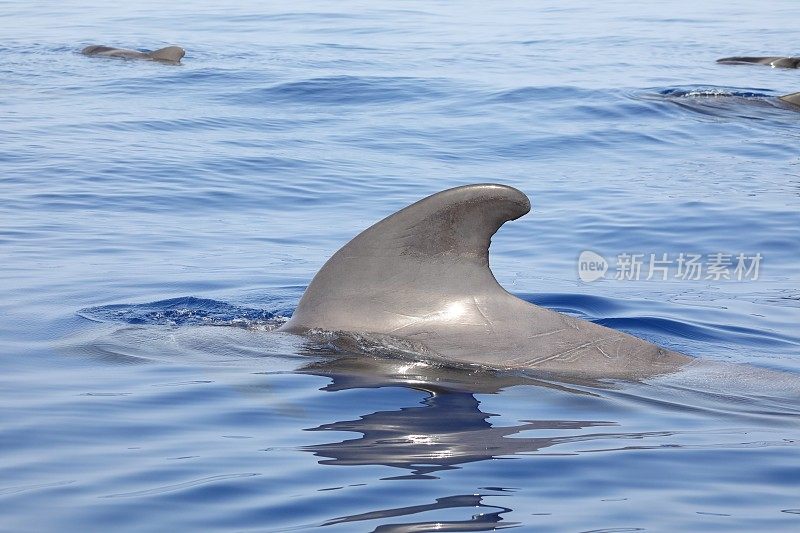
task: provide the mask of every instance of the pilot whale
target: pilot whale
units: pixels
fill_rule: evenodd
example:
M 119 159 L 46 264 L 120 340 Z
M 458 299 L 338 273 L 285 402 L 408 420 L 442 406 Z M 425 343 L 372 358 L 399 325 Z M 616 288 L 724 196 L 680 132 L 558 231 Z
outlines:
M 767 65 L 776 68 L 800 68 L 800 57 L 791 57 L 773 56 L 761 57 L 737 56 L 718 59 L 716 63 L 727 64 L 758 64 Z
M 674 372 L 695 359 L 654 345 L 636 337 L 523 301 L 504 290 L 490 270 L 488 256 L 491 237 L 503 224 L 529 213 L 531 205 L 527 196 L 515 188 L 497 184 L 476 184 L 445 190 L 414 203 L 369 227 L 336 252 L 313 278 L 292 316 L 279 330 L 303 335 L 318 332 L 348 332 L 379 339 L 448 362 L 504 369 L 530 369 L 541 372 L 592 377 L 638 379 Z
M 134 50 L 124 49 L 100 45 L 91 45 L 84 48 L 81 53 L 88 56 L 100 56 L 131 59 L 142 59 L 173 63 L 179 63 L 185 54 L 185 50 L 177 46 L 171 46 L 163 48 L 150 52 L 143 52 Z

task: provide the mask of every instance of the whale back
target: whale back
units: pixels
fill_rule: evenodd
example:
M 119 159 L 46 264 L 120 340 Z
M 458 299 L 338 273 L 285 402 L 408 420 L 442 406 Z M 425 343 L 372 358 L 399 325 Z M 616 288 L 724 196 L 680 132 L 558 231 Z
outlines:
M 800 57 L 765 56 L 738 56 L 734 57 L 729 57 L 718 59 L 716 63 L 725 64 L 757 64 L 768 65 L 777 68 L 797 68 L 800 63 Z
M 82 49 L 81 53 L 85 55 L 96 55 L 101 54 L 105 52 L 111 52 L 117 49 L 112 47 L 100 45 L 89 45 Z
M 685 356 L 664 350 L 630 335 L 531 304 L 508 293 L 498 284 L 489 267 L 489 247 L 492 236 L 504 222 L 518 218 L 530 210 L 530 201 L 521 191 L 502 185 L 482 184 L 460 187 L 437 193 L 405 208 L 373 225 L 336 252 L 313 278 L 291 319 L 279 329 L 294 333 L 309 333 L 315 330 L 362 333 L 392 343 L 397 339 L 411 342 L 411 351 L 450 361 L 504 368 L 534 368 L 544 371 L 610 377 L 638 377 L 671 370 L 690 360 Z
M 156 60 L 163 61 L 178 62 L 185 56 L 185 51 L 183 48 L 176 46 L 171 46 L 163 48 L 147 53 L 150 57 Z
M 131 59 L 139 59 L 152 60 L 171 63 L 179 63 L 185 54 L 185 50 L 177 46 L 171 46 L 150 52 L 146 52 L 100 45 L 89 45 L 81 50 L 81 53 L 88 56 L 101 56 Z
M 797 93 L 793 93 L 779 97 L 780 100 L 784 102 L 798 106 L 800 106 L 800 92 L 795 92 Z
M 777 68 L 782 68 L 793 69 L 797 68 L 800 64 L 800 58 L 796 57 L 783 57 L 770 62 L 770 66 Z

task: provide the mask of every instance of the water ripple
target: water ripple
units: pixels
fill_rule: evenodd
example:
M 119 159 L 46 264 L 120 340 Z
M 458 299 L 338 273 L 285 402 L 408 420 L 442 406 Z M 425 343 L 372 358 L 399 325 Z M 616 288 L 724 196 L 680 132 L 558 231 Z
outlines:
M 193 297 L 182 297 L 142 304 L 118 304 L 84 309 L 78 312 L 82 317 L 98 321 L 114 321 L 137 325 L 168 325 L 173 326 L 206 325 L 251 327 L 257 324 L 271 324 L 276 315 L 265 310 L 245 308 L 213 300 Z
M 261 475 L 257 473 L 241 473 L 237 474 L 228 474 L 212 476 L 185 482 L 132 492 L 113 494 L 103 496 L 103 498 L 121 498 L 145 496 L 151 496 L 184 489 L 191 488 L 206 484 L 233 479 L 251 477 Z
M 446 94 L 443 89 L 437 89 L 435 80 L 404 77 L 371 77 L 335 76 L 283 83 L 271 87 L 253 90 L 233 96 L 238 103 L 254 105 L 263 105 L 271 103 L 284 103 L 330 105 L 353 105 L 357 106 L 429 100 Z

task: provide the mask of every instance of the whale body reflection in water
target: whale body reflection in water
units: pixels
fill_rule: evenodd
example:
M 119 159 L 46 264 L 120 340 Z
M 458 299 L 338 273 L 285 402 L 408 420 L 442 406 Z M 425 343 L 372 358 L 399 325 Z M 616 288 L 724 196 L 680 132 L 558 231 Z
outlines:
M 365 387 L 396 386 L 411 387 L 426 394 L 420 405 L 393 411 L 379 411 L 363 415 L 359 419 L 333 422 L 308 429 L 312 431 L 342 431 L 362 433 L 361 438 L 302 448 L 324 458 L 320 463 L 335 465 L 383 465 L 411 470 L 413 477 L 425 477 L 437 471 L 451 469 L 460 464 L 535 451 L 583 437 L 570 435 L 570 431 L 593 427 L 614 426 L 614 422 L 583 420 L 538 420 L 519 425 L 495 427 L 488 421 L 494 415 L 482 411 L 476 393 L 497 393 L 504 387 L 529 384 L 580 394 L 592 394 L 553 383 L 509 375 L 478 373 L 449 369 L 445 371 L 412 363 L 394 363 L 373 359 L 343 358 L 309 365 L 298 372 L 329 377 L 333 382 L 322 390 L 334 391 Z M 507 438 L 522 431 L 551 430 L 561 432 L 561 436 L 540 438 Z M 402 378 L 410 369 L 412 374 Z
M 672 376 L 645 383 L 584 380 L 568 382 L 542 379 L 523 373 L 455 368 L 361 356 L 346 356 L 314 362 L 301 368 L 296 372 L 326 377 L 332 382 L 321 390 L 333 392 L 364 388 L 403 387 L 423 392 L 425 396 L 419 404 L 397 410 L 366 413 L 357 419 L 331 422 L 307 430 L 312 431 L 343 431 L 361 433 L 359 438 L 302 447 L 322 458 L 322 465 L 383 465 L 409 470 L 411 477 L 427 477 L 438 471 L 452 469 L 461 464 L 536 452 L 547 452 L 548 448 L 568 445 L 575 454 L 627 446 L 624 441 L 635 440 L 640 448 L 671 446 L 668 442 L 681 431 L 633 431 L 620 427 L 627 424 L 613 416 L 617 411 L 609 406 L 622 400 L 639 406 L 665 410 L 673 414 L 685 413 L 698 414 L 745 423 L 796 419 L 800 412 L 797 402 L 797 383 L 791 376 L 774 374 L 783 379 L 765 386 L 756 372 L 748 379 L 733 365 L 693 365 L 680 375 L 681 382 Z M 483 411 L 477 395 L 497 394 L 513 387 L 523 387 L 536 399 L 527 405 L 529 414 L 537 412 L 560 415 L 525 420 L 522 424 L 498 425 L 491 422 L 495 414 Z M 735 405 L 731 405 L 729 386 L 736 381 L 741 388 Z M 764 389 L 772 389 L 772 396 L 762 396 Z
M 75 347 L 80 355 L 124 365 L 164 360 L 202 367 L 205 378 L 227 392 L 235 392 L 271 419 L 284 408 L 291 409 L 291 419 L 304 424 L 305 438 L 293 450 L 314 456 L 319 464 L 329 467 L 370 467 L 383 469 L 380 479 L 388 481 L 433 480 L 458 473 L 466 465 L 491 464 L 490 470 L 513 469 L 514 459 L 527 457 L 526 475 L 536 476 L 536 485 L 526 481 L 498 486 L 483 482 L 471 495 L 453 491 L 410 506 L 373 505 L 371 511 L 337 516 L 310 525 L 365 524 L 381 519 L 392 520 L 375 531 L 483 531 L 516 525 L 508 514 L 516 507 L 511 493 L 560 483 L 565 469 L 593 463 L 595 468 L 620 453 L 636 464 L 637 453 L 669 452 L 660 456 L 665 469 L 675 468 L 685 457 L 727 450 L 796 446 L 785 434 L 800 418 L 796 378 L 774 372 L 765 380 L 761 370 L 745 366 L 702 362 L 686 365 L 680 372 L 642 381 L 594 380 L 519 371 L 495 370 L 333 350 L 310 339 L 293 335 L 265 334 L 264 327 L 274 327 L 273 319 L 261 311 L 205 300 L 186 299 L 162 305 L 105 309 L 128 325 L 106 324 L 107 332 Z M 285 408 L 276 399 L 274 381 L 288 375 L 312 380 L 304 383 L 328 396 L 320 410 L 304 405 L 303 412 L 314 411 L 313 424 L 296 418 L 296 395 Z M 382 408 L 362 399 L 361 395 L 392 398 Z M 457 518 L 424 522 L 422 515 L 429 512 Z M 619 461 L 610 461 L 608 469 L 620 468 Z M 99 320 L 101 312 L 85 313 Z M 566 463 L 558 459 L 581 456 Z M 275 354 L 297 354 L 290 359 Z M 688 483 L 694 474 L 684 473 Z

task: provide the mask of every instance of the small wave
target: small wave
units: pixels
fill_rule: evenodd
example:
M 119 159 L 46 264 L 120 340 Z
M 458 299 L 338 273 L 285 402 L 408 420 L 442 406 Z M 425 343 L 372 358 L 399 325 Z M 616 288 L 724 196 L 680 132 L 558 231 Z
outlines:
M 739 346 L 769 346 L 773 347 L 782 346 L 796 346 L 799 341 L 790 337 L 770 332 L 745 327 L 706 323 L 694 323 L 659 317 L 646 317 L 612 317 L 594 320 L 595 323 L 614 329 L 629 332 L 638 336 L 650 338 L 656 336 L 662 336 L 673 339 L 677 337 L 694 341 L 722 343 L 728 342 L 735 337 Z
M 242 85 L 256 82 L 258 79 L 254 73 L 246 70 L 222 69 L 218 68 L 194 69 L 181 68 L 160 72 L 156 75 L 143 77 L 137 69 L 133 75 L 126 77 L 120 76 L 102 83 L 101 87 L 106 94 L 125 94 L 134 91 L 140 93 L 155 94 L 168 88 L 173 91 L 181 89 L 196 91 L 200 86 L 216 87 L 234 84 Z M 91 90 L 91 86 L 75 88 L 79 91 Z M 142 67 L 151 67 L 160 65 L 138 65 Z
M 234 96 L 237 101 L 247 104 L 260 104 L 272 102 L 292 102 L 302 104 L 311 103 L 315 104 L 344 105 L 379 104 L 391 102 L 405 102 L 440 97 L 443 92 L 431 86 L 433 80 L 409 77 L 375 77 L 331 76 L 284 83 L 265 88 L 250 90 Z
M 685 89 L 679 88 L 670 88 L 659 91 L 662 96 L 695 98 L 700 97 L 728 97 L 751 98 L 764 98 L 771 97 L 771 94 L 749 90 L 729 89 L 714 87 L 702 87 L 698 88 Z
M 234 479 L 257 476 L 261 474 L 257 473 L 239 473 L 237 474 L 229 474 L 217 475 L 185 482 L 132 492 L 114 494 L 110 494 L 102 497 L 109 498 L 136 497 L 158 495 L 170 492 L 186 489 L 192 489 L 201 485 Z
M 533 294 L 518 294 L 517 296 L 528 302 L 557 311 L 578 315 L 589 318 L 594 317 L 607 316 L 613 313 L 619 312 L 625 307 L 616 300 L 608 298 L 584 294 L 540 293 Z
M 78 313 L 81 317 L 100 322 L 120 322 L 136 325 L 167 325 L 172 326 L 195 325 L 209 325 L 251 327 L 258 324 L 277 324 L 283 320 L 267 310 L 242 307 L 215 300 L 192 297 L 182 297 L 142 304 L 118 304 L 81 309 Z
M 585 101 L 589 99 L 598 92 L 569 86 L 547 86 L 541 87 L 531 86 L 515 88 L 494 93 L 487 98 L 487 102 L 516 104 L 558 100 L 579 101 Z
M 789 128 L 794 132 L 796 128 L 796 112 L 787 113 L 786 104 L 776 97 L 780 95 L 768 89 L 707 86 L 688 86 L 654 89 L 648 92 L 630 95 L 631 99 L 649 102 L 656 102 L 658 107 L 663 102 L 673 104 L 675 110 L 688 110 L 701 120 L 710 120 L 715 122 L 721 119 L 735 121 L 746 120 L 750 126 L 761 123 L 773 134 L 776 128 L 784 129 Z

